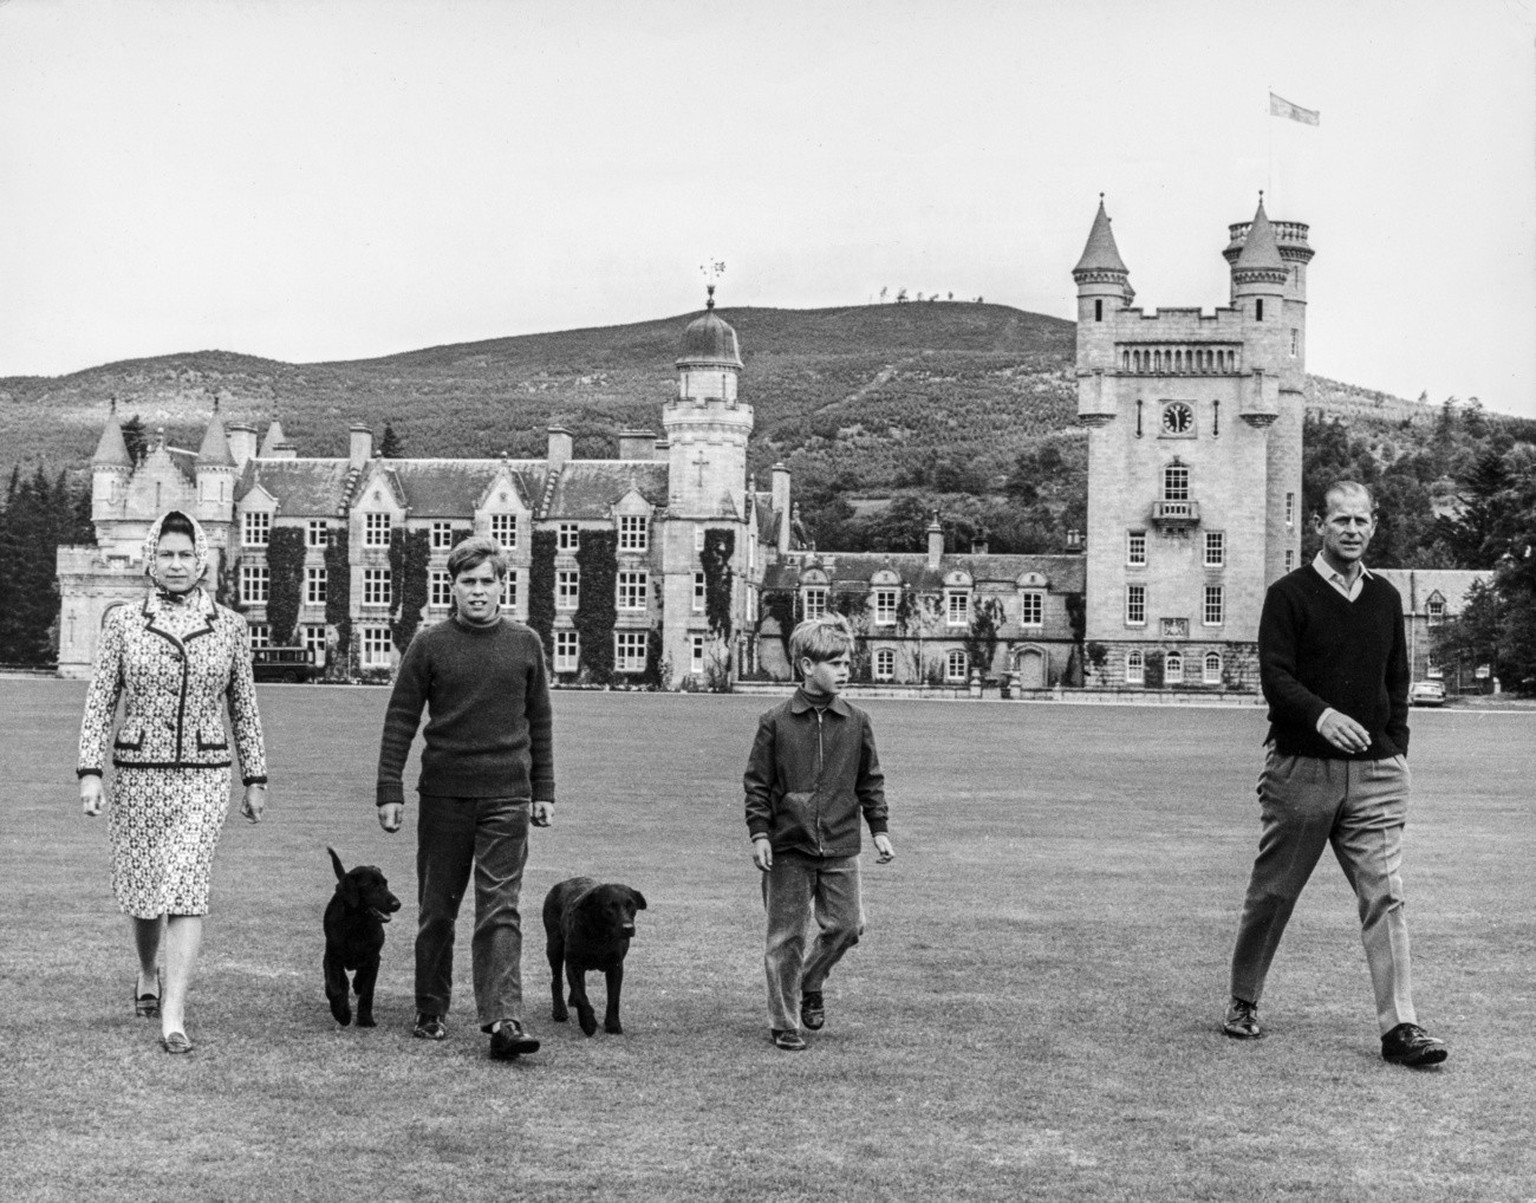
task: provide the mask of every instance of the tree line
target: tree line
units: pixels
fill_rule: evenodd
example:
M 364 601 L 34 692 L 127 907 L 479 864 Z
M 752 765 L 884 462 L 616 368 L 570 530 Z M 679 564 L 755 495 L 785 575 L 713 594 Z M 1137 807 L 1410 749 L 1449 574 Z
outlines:
M 19 467 L 13 467 L 0 514 L 0 664 L 39 665 L 56 663 L 60 601 L 57 577 L 56 549 L 61 545 L 95 543 L 89 487 L 75 488 L 63 470 L 51 480 L 40 462 L 31 476 L 23 476 Z

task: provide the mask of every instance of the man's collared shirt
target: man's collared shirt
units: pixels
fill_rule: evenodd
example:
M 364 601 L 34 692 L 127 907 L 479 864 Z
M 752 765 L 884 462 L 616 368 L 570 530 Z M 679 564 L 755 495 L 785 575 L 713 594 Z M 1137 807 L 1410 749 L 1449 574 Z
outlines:
M 1312 562 L 1313 569 L 1332 587 L 1349 601 L 1353 602 L 1363 589 L 1365 579 L 1373 575 L 1368 567 L 1361 563 L 1360 567 L 1361 571 L 1356 576 L 1352 584 L 1347 582 L 1342 574 L 1335 570 L 1320 551 Z

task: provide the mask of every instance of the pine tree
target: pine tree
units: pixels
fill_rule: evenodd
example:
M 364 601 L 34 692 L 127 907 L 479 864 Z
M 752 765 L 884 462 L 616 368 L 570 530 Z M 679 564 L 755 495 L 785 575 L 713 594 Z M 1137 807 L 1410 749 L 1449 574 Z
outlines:
M 403 440 L 397 434 L 390 421 L 386 420 L 378 453 L 381 458 L 403 458 L 405 453 Z

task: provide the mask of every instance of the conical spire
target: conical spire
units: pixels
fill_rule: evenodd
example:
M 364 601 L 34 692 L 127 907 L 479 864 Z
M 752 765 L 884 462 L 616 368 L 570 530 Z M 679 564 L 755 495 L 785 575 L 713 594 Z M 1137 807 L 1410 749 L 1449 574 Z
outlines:
M 259 452 L 260 456 L 266 458 L 274 457 L 278 454 L 277 447 L 288 442 L 281 426 L 279 418 L 275 414 L 262 442 Z
M 116 413 L 116 403 L 114 397 L 110 404 L 109 414 L 92 460 L 93 465 L 132 468 L 133 464 Z
M 1261 192 L 1257 211 L 1245 238 L 1243 248 L 1234 265 L 1234 271 L 1285 271 L 1272 225 L 1266 213 Z
M 218 401 L 215 397 L 213 412 L 198 453 L 198 467 L 234 467 L 235 463 L 230 450 L 226 433 L 219 411 Z
M 1106 271 L 1128 274 L 1128 270 L 1119 253 L 1101 192 L 1099 207 L 1082 256 L 1073 270 L 1074 274 L 1091 271 Z

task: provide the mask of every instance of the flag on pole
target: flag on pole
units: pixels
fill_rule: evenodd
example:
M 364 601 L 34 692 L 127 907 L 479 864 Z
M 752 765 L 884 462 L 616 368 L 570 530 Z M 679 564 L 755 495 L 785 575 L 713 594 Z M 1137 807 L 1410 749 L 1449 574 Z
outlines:
M 1292 103 L 1280 97 L 1271 91 L 1269 95 L 1270 103 L 1270 115 L 1284 117 L 1302 123 L 1314 126 L 1319 126 L 1319 111 L 1306 109 Z

